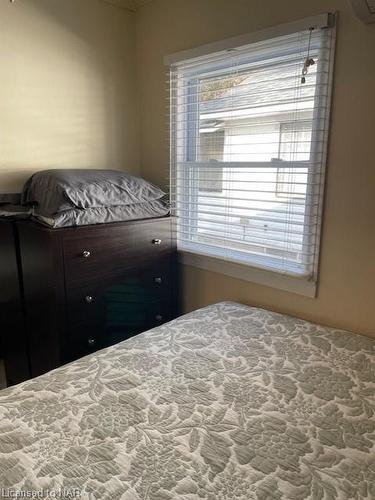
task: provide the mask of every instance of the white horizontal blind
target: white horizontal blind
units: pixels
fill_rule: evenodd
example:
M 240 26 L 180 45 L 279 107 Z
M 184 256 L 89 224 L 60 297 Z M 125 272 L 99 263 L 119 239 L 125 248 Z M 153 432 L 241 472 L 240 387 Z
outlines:
M 316 280 L 323 191 L 331 80 L 333 28 L 312 29 L 237 48 L 175 63 L 171 67 L 170 75 L 171 151 L 171 199 L 174 212 L 178 218 L 177 236 L 179 249 L 221 258 L 312 280 Z M 301 74 L 307 59 L 311 61 L 303 80 Z

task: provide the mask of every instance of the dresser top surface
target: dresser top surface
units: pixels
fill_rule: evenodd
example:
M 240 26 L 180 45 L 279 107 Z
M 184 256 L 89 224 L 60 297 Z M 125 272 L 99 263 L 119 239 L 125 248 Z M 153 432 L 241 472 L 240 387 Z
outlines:
M 137 225 L 163 223 L 161 222 L 170 223 L 176 219 L 172 216 L 162 216 L 164 217 L 141 219 L 133 220 L 89 225 L 58 228 L 51 228 L 33 220 L 21 221 L 16 222 L 17 225 L 21 227 L 25 227 L 34 229 L 51 234 L 56 234 L 73 236 L 75 234 L 80 234 L 98 231 L 99 230 L 104 230 L 119 229 L 126 227 Z

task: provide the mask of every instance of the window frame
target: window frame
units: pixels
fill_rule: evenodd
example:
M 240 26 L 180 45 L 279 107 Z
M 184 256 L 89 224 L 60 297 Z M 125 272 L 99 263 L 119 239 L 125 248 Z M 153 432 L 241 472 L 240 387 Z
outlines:
M 319 259 L 319 254 L 315 263 L 314 278 L 306 282 L 300 280 L 301 276 L 296 277 L 280 275 L 277 270 L 258 267 L 252 262 L 242 263 L 233 259 L 229 260 L 222 256 L 184 248 L 180 253 L 180 259 L 184 263 L 205 269 L 256 282 L 277 288 L 297 293 L 311 297 L 315 296 L 317 281 L 317 267 Z M 318 25 L 322 24 L 327 27 L 333 28 L 333 35 L 331 39 L 331 59 L 329 80 L 331 89 L 335 42 L 335 32 L 334 27 L 335 17 L 332 13 L 281 26 L 274 30 L 267 29 L 247 37 L 250 43 L 271 38 L 270 34 L 273 30 L 273 37 L 295 32 L 297 25 L 306 24 L 312 25 L 314 20 Z M 214 47 L 229 45 L 236 46 L 236 42 L 242 37 L 238 37 L 216 44 L 208 44 L 200 49 L 201 53 L 210 54 L 210 52 L 217 52 Z M 167 57 L 165 62 L 169 65 L 172 61 L 187 59 L 188 52 L 196 57 L 198 48 L 191 51 L 186 51 Z M 196 78 L 206 76 L 213 71 L 222 71 L 217 64 L 208 71 L 191 74 Z M 171 165 L 173 169 L 173 152 L 176 145 L 176 138 L 171 127 Z M 191 167 L 187 171 L 187 189 L 194 190 L 194 182 L 191 178 Z M 327 104 L 325 121 L 329 119 L 330 101 L 329 95 Z M 315 246 L 320 244 L 320 226 L 317 232 Z M 224 169 L 226 164 L 234 162 L 215 162 L 216 166 L 222 165 Z M 311 151 L 309 164 L 313 163 L 315 152 Z M 282 168 L 287 168 L 292 162 L 283 161 Z M 319 227 L 321 224 L 322 205 L 319 209 Z M 305 233 L 303 246 L 310 245 Z M 323 156 L 326 156 L 327 137 L 325 139 Z M 317 119 L 315 106 L 312 124 Z M 196 127 L 199 122 L 196 118 L 194 122 Z M 193 226 L 192 231 L 196 230 L 196 222 Z M 311 214 L 306 214 L 305 218 L 311 217 Z M 307 176 L 311 176 L 311 168 Z M 192 158 L 190 145 L 190 160 Z M 314 187 L 312 182 L 309 187 Z M 314 144 L 312 136 L 311 144 Z M 325 162 L 323 158 L 323 170 Z M 306 197 L 313 193 L 309 192 Z M 199 113 L 199 109 L 194 110 Z

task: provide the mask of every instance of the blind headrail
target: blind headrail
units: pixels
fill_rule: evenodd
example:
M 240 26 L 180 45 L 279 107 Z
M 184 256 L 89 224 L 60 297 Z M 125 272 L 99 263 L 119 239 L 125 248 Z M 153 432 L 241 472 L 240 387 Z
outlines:
M 333 27 L 335 24 L 336 13 L 324 13 L 319 15 L 305 18 L 299 20 L 270 27 L 251 33 L 249 33 L 206 44 L 201 46 L 173 53 L 164 57 L 164 65 L 169 66 L 177 65 L 181 62 L 209 55 L 215 53 L 225 52 L 254 43 L 310 29 L 310 28 L 319 29 Z

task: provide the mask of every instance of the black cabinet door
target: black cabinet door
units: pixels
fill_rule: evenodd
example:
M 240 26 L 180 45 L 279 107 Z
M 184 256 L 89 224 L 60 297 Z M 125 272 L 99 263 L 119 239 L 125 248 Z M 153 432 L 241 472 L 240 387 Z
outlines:
M 18 263 L 17 236 L 13 222 L 0 221 L 0 306 L 1 328 L 1 347 L 3 352 L 7 381 L 7 386 L 22 382 L 30 377 L 30 373 L 27 344 L 25 336 L 23 308 L 21 298 L 21 285 Z

